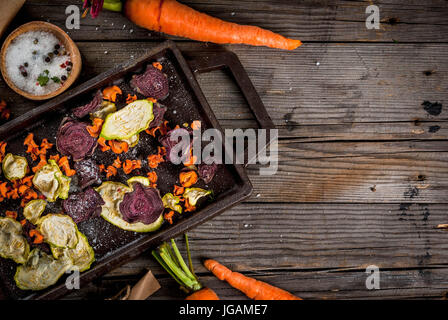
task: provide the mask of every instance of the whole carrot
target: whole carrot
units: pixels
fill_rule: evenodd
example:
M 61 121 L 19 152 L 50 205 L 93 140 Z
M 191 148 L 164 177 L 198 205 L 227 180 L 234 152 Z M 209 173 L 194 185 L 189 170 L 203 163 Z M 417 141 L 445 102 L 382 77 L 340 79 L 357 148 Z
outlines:
M 172 35 L 189 38 L 194 40 L 218 43 L 228 43 L 245 44 L 291 50 L 295 49 L 301 45 L 301 41 L 286 38 L 278 34 L 255 26 L 241 25 L 221 20 L 195 10 L 174 0 L 127 0 L 125 4 L 125 14 L 131 21 L 140 26 L 148 29 Z
M 227 282 L 233 287 L 243 292 L 250 298 L 256 300 L 302 300 L 302 299 L 282 289 L 273 286 L 261 281 L 245 276 L 242 274 L 237 272 L 233 272 L 229 269 L 215 260 L 208 259 L 204 261 L 204 266 L 218 278 Z

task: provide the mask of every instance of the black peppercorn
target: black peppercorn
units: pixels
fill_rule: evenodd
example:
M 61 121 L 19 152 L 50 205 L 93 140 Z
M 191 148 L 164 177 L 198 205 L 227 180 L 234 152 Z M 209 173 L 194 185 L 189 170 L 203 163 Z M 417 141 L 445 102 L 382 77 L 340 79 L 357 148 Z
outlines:
M 64 81 L 68 78 L 64 75 L 62 75 L 61 78 L 62 81 Z
M 60 50 L 60 45 L 58 44 L 57 44 L 53 47 L 58 50 L 59 48 Z
M 71 71 L 71 67 L 67 67 L 66 69 L 68 73 L 69 72 Z
M 24 64 L 25 67 L 28 67 L 29 65 L 26 61 Z
M 59 52 L 58 50 L 54 50 L 53 52 L 56 56 L 57 54 L 58 56 Z
M 45 62 L 50 62 L 51 58 L 50 60 L 50 57 L 47 56 L 45 59 Z
M 36 44 L 38 43 L 38 39 L 36 39 L 38 38 L 34 39 L 33 43 Z

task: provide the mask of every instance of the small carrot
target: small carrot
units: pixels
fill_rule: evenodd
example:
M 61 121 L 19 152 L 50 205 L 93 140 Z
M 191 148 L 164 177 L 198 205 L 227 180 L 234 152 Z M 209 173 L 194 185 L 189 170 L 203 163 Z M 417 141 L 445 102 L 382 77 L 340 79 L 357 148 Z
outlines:
M 41 149 L 40 153 L 42 153 L 46 154 L 46 151 L 52 148 L 53 146 L 53 144 L 49 142 L 48 143 L 48 139 L 44 138 L 41 143 Z
M 35 143 L 34 139 L 34 135 L 33 133 L 29 133 L 25 139 L 24 141 L 24 145 L 28 147 L 27 148 L 26 153 L 29 153 L 31 157 L 34 161 L 38 159 L 38 155 L 40 154 L 39 146 Z
M 121 168 L 122 163 L 119 157 L 117 155 L 117 157 L 112 164 L 112 166 L 113 166 L 118 169 Z
M 117 173 L 117 169 L 111 165 L 109 165 L 106 170 L 106 177 L 109 178 L 116 175 Z
M 154 171 L 150 172 L 148 172 L 147 175 L 150 182 L 150 186 L 153 188 L 156 188 L 157 187 L 157 183 L 156 185 L 158 178 L 157 173 Z
M 99 135 L 101 131 L 104 120 L 100 118 L 95 118 L 94 117 L 92 126 L 87 126 L 86 129 L 91 136 L 95 138 L 97 138 Z
M 162 156 L 159 154 L 156 154 L 148 156 L 148 164 L 150 168 L 157 168 L 159 164 L 160 163 L 164 162 L 163 156 Z
M 156 68 L 160 70 L 162 70 L 163 67 L 162 66 L 159 62 L 153 62 L 152 65 Z
M 126 99 L 126 103 L 128 104 L 133 102 L 133 101 L 137 100 L 137 96 L 135 95 L 128 94 Z
M 215 260 L 208 259 L 203 262 L 206 269 L 213 273 L 218 279 L 226 281 L 233 287 L 245 293 L 249 298 L 257 300 L 302 300 L 302 299 L 284 290 L 246 276 L 237 272 L 233 272 Z
M 103 99 L 108 100 L 115 103 L 117 95 L 120 94 L 121 96 L 122 92 L 121 89 L 117 86 L 112 86 L 105 88 L 103 91 Z
M 194 171 L 187 171 L 185 172 L 181 172 L 179 175 L 180 182 L 183 187 L 190 187 L 195 184 L 198 180 L 198 176 L 196 172 Z
M 36 166 L 32 168 L 32 171 L 35 173 L 39 170 L 44 166 L 47 164 L 47 159 L 46 161 L 45 155 L 40 155 L 40 161 Z
M 33 229 L 29 231 L 29 236 L 32 238 L 34 238 L 33 243 L 35 244 L 39 244 L 43 242 L 44 238 L 42 234 L 37 230 L 35 229 Z
M 195 292 L 187 297 L 185 300 L 220 300 L 216 293 L 212 290 L 209 288 L 205 287 L 205 288 Z
M 18 215 L 16 211 L 11 211 L 7 210 L 5 213 L 5 216 L 13 219 L 16 220 Z
M 105 152 L 111 149 L 110 148 L 106 143 L 106 141 L 103 137 L 99 137 L 98 140 L 97 139 L 99 145 L 100 145 L 102 153 L 103 152 Z
M 60 159 L 58 162 L 58 165 L 64 170 L 65 174 L 65 175 L 69 177 L 74 175 L 75 173 L 76 175 L 76 171 L 70 168 L 70 165 L 67 156 L 65 156 L 61 158 Z
M 164 219 L 170 223 L 168 224 L 173 224 L 173 221 L 174 211 L 170 211 L 170 212 L 164 214 Z
M 125 174 L 128 174 L 132 172 L 133 170 L 141 168 L 141 161 L 139 160 L 131 160 L 127 159 L 123 164 L 123 170 Z
M 32 176 L 23 177 L 25 178 L 21 179 L 21 184 L 25 185 L 29 187 L 33 186 L 32 185 L 32 180 L 34 177 L 34 175 L 30 175 Z
M 189 38 L 194 40 L 218 43 L 241 43 L 258 46 L 265 46 L 276 48 L 292 50 L 301 45 L 301 41 L 286 38 L 273 32 L 254 26 L 240 25 L 222 20 L 197 11 L 189 7 L 174 0 L 127 0 L 125 4 L 125 14 L 131 21 L 140 26 L 154 31 L 161 32 L 171 35 Z
M 9 191 L 10 190 L 7 184 L 7 182 L 4 182 L 0 184 L 0 195 L 4 198 L 6 198 Z
M 174 185 L 174 187 L 173 194 L 177 196 L 181 195 L 183 194 L 185 189 L 184 187 L 180 187 L 176 185 Z
M 191 124 L 191 128 L 194 130 L 200 130 L 201 128 L 201 121 L 197 120 L 194 120 Z
M 117 154 L 120 154 L 124 152 L 126 153 L 129 149 L 129 146 L 127 142 L 123 141 L 109 140 L 108 143 L 112 151 Z

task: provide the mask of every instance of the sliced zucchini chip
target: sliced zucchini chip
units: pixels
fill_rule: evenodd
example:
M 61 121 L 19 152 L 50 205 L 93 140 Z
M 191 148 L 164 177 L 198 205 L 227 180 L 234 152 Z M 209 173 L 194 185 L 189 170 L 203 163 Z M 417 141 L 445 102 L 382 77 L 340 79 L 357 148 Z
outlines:
M 94 252 L 93 248 L 90 245 L 85 235 L 78 231 L 77 235 L 79 240 L 75 248 L 72 249 L 68 248 L 63 248 L 51 246 L 51 250 L 54 257 L 58 259 L 64 255 L 68 256 L 72 260 L 73 266 L 77 268 L 81 272 L 88 270 L 93 262 L 95 261 Z
M 133 189 L 133 184 L 135 183 L 139 183 L 146 187 L 148 187 L 150 186 L 150 182 L 149 178 L 141 176 L 134 176 L 127 180 L 129 187 Z
M 95 189 L 102 197 L 105 203 L 102 207 L 101 216 L 110 223 L 124 230 L 138 232 L 149 232 L 157 230 L 163 224 L 163 214 L 154 222 L 150 224 L 144 224 L 140 222 L 130 223 L 124 220 L 120 212 L 119 207 L 120 202 L 123 200 L 125 193 L 133 191 L 131 190 L 133 189 L 120 183 L 107 181 L 105 182 L 99 187 Z
M 27 220 L 29 220 L 31 223 L 36 224 L 38 220 L 44 211 L 46 207 L 47 203 L 46 201 L 41 199 L 36 199 L 38 200 L 33 200 L 27 203 L 25 207 L 24 206 L 23 214 Z
M 66 247 L 71 248 L 75 248 L 79 240 L 78 237 L 78 231 L 77 226 L 70 216 L 62 214 L 48 214 L 48 215 L 41 217 L 37 222 L 39 232 L 44 236 L 44 241 L 48 243 L 53 246 L 64 248 Z
M 11 259 L 20 264 L 25 263 L 29 254 L 29 246 L 27 241 L 22 235 L 22 228 L 21 224 L 17 221 L 13 219 L 5 217 L 1 217 L 0 220 L 0 257 L 7 258 Z
M 101 108 L 100 108 L 96 111 L 90 114 L 91 121 L 92 120 L 96 118 L 99 118 L 104 120 L 108 114 L 109 114 L 117 111 L 116 106 L 114 103 L 107 101 L 103 100 Z
M 163 196 L 162 200 L 164 207 L 179 212 L 177 213 L 182 213 L 182 207 L 183 206 L 179 205 L 180 199 L 180 197 L 176 196 L 171 193 L 168 193 Z
M 36 188 L 46 197 L 47 201 L 53 202 L 59 197 L 65 200 L 68 196 L 68 192 L 70 187 L 71 178 L 64 176 L 56 162 L 53 160 L 49 160 L 47 164 L 37 171 L 33 179 L 33 183 Z
M 18 179 L 22 179 L 27 174 L 28 170 L 28 163 L 25 157 L 18 156 L 8 153 L 3 160 L 2 167 L 4 175 L 8 180 L 13 181 Z
M 139 140 L 139 134 L 136 134 L 134 135 L 128 139 L 123 139 L 118 141 L 121 141 L 126 142 L 130 148 L 134 147 L 138 144 Z
M 203 197 L 208 195 L 212 194 L 212 191 L 199 188 L 186 188 L 183 194 L 183 197 L 188 200 L 189 204 L 193 206 L 195 206 L 198 200 Z
M 72 267 L 72 262 L 69 257 L 63 256 L 59 259 L 55 259 L 53 256 L 49 255 L 37 248 L 30 252 L 28 259 L 24 265 L 18 266 L 14 279 L 18 287 L 23 290 L 42 290 L 56 283 L 61 276 Z
M 100 134 L 104 139 L 109 140 L 115 139 L 120 140 L 128 139 L 144 130 L 148 128 L 150 123 L 154 119 L 153 110 L 153 103 L 145 99 L 134 101 L 118 111 L 108 115 L 105 120 Z

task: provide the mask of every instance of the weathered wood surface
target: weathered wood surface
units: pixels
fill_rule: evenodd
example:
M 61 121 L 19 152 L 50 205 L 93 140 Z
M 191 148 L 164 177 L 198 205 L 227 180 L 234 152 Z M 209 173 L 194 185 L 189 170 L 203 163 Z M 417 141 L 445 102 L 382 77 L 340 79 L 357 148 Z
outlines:
M 301 38 L 305 43 L 300 49 L 290 52 L 243 46 L 225 46 L 238 55 L 279 130 L 280 171 L 273 177 L 259 176 L 257 167 L 250 167 L 249 173 L 254 185 L 254 194 L 248 201 L 190 232 L 194 261 L 205 283 L 215 289 L 222 298 L 242 298 L 241 294 L 209 275 L 200 265 L 199 257 L 210 255 L 233 268 L 289 290 L 305 298 L 442 298 L 447 290 L 447 261 L 448 233 L 435 229 L 438 223 L 448 223 L 447 104 L 448 32 L 448 6 L 444 0 L 420 1 L 374 1 L 381 9 L 382 28 L 377 31 L 365 29 L 365 8 L 371 1 L 232 1 L 228 0 L 200 1 L 181 1 L 225 20 L 262 26 L 290 37 Z M 68 32 L 78 42 L 83 58 L 83 72 L 80 83 L 120 63 L 138 56 L 158 43 L 164 36 L 135 27 L 118 14 L 105 12 L 97 19 L 82 19 L 81 29 Z M 236 86 L 224 71 L 199 75 L 199 83 L 223 127 L 248 128 L 256 125 Z M 67 298 L 103 298 L 113 295 L 127 283 L 136 281 L 146 268 L 152 268 L 164 287 L 154 298 L 182 298 L 181 292 L 147 253 Z M 15 25 L 32 20 L 48 20 L 64 28 L 64 8 L 73 1 L 29 0 L 15 21 Z M 0 94 L 13 108 L 13 118 L 36 105 L 12 93 L 1 80 Z M 365 267 L 372 264 L 382 267 L 381 290 L 365 290 Z M 197 56 L 206 51 L 221 50 L 215 46 L 176 39 L 187 57 Z M 442 113 L 437 116 L 428 114 L 421 104 L 426 101 L 443 103 Z
M 448 12 L 446 1 L 440 0 L 422 1 L 418 0 L 408 1 L 404 0 L 394 1 L 381 0 L 373 2 L 380 7 L 381 29 L 372 31 L 366 28 L 365 21 L 367 16 L 365 12 L 371 1 L 281 0 L 272 1 L 266 0 L 237 1 L 227 0 L 205 1 L 201 0 L 188 0 L 182 2 L 191 6 L 196 9 L 225 20 L 242 24 L 256 25 L 280 33 L 285 36 L 313 42 L 318 41 L 407 42 L 448 42 L 448 24 L 446 19 Z M 135 27 L 122 15 L 110 12 L 103 12 L 99 18 L 94 20 L 89 17 L 82 20 L 81 30 L 71 30 L 70 35 L 76 40 L 155 40 L 162 39 L 163 35 Z M 65 8 L 75 2 L 68 0 L 30 0 L 20 14 L 28 20 L 47 20 L 60 26 L 65 26 Z

